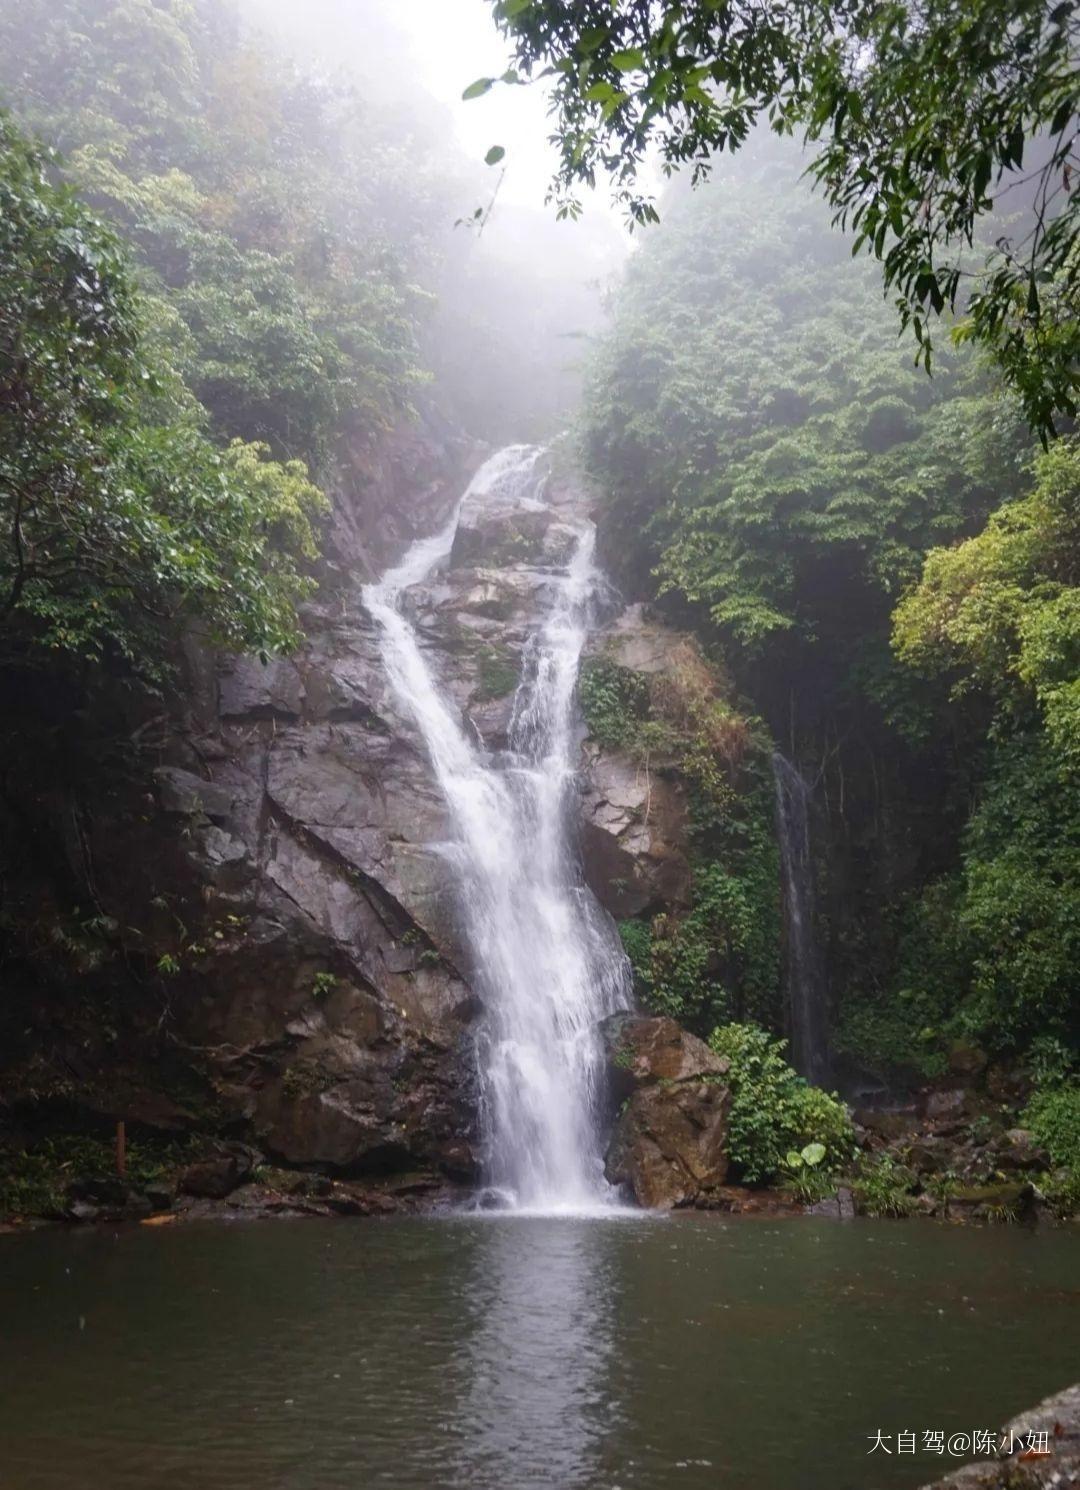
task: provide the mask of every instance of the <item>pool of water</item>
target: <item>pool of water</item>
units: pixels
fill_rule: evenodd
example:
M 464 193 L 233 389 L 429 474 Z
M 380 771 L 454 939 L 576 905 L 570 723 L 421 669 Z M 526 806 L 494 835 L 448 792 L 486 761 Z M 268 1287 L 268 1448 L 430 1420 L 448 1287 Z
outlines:
M 943 1228 L 930 1223 L 843 1223 L 690 1217 L 667 1220 L 486 1217 L 467 1219 L 276 1223 L 0 1236 L 0 1484 L 7 1490 L 346 1490 L 467 1487 L 471 1490 L 656 1490 L 737 1487 L 741 1490 L 860 1490 L 921 1485 L 960 1462 L 922 1450 L 922 1432 L 986 1429 L 1080 1376 L 1080 1233 Z M 876 1430 L 920 1433 L 916 1454 L 867 1455 Z

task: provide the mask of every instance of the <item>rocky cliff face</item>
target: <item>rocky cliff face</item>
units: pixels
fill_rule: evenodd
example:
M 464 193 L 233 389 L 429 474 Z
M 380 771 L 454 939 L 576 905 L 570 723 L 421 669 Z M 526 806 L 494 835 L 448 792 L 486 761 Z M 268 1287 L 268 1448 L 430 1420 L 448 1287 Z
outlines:
M 111 720 L 120 742 L 81 774 L 70 742 L 38 780 L 28 759 L 6 778 L 7 884 L 15 884 L 22 929 L 16 998 L 5 1001 L 0 1090 L 15 1127 L 36 1121 L 44 1110 L 82 1109 L 158 1129 L 242 1132 L 272 1158 L 365 1175 L 414 1168 L 462 1178 L 473 1173 L 468 1028 L 475 1011 L 461 965 L 443 865 L 432 845 L 445 835 L 444 810 L 417 742 L 389 696 L 359 589 L 412 539 L 443 522 L 483 452 L 427 429 L 399 437 L 351 474 L 356 488 L 337 504 L 323 589 L 305 617 L 309 642 L 290 660 L 215 659 L 193 642 L 182 703 L 167 713 Z M 462 652 L 460 672 L 465 692 L 476 682 L 478 658 Z
M 677 770 L 651 770 L 636 753 L 586 738 L 583 745 L 582 848 L 586 876 L 602 903 L 617 919 L 684 907 L 689 901 L 691 878 L 687 849 L 688 824 L 685 782 Z M 635 677 L 647 680 L 665 673 L 682 638 L 636 603 L 619 609 L 591 639 L 590 656 L 602 657 Z
M 421 743 L 387 684 L 359 586 L 445 519 L 484 453 L 464 442 L 415 430 L 382 450 L 335 513 L 326 581 L 306 617 L 309 642 L 289 660 L 215 659 L 193 643 L 182 705 L 110 721 L 123 745 L 79 766 L 77 732 L 64 728 L 66 772 L 25 759 L 8 777 L 3 809 L 11 844 L 29 832 L 26 853 L 8 854 L 8 878 L 17 882 L 16 990 L 0 1014 L 0 1094 L 15 1133 L 49 1116 L 124 1118 L 134 1131 L 207 1132 L 252 1144 L 272 1161 L 350 1176 L 410 1176 L 416 1187 L 472 1179 L 476 1170 L 471 1031 L 477 1014 L 442 842 L 449 825 Z M 561 517 L 583 510 L 581 492 L 554 480 L 545 512 L 466 505 L 448 572 L 409 593 L 409 605 L 445 687 L 491 750 L 504 744 L 524 646 L 534 625 L 546 564 L 562 560 L 573 535 Z M 583 849 L 589 877 L 604 904 L 617 914 L 679 900 L 686 874 L 679 789 L 647 781 L 630 760 L 583 742 Z M 606 641 L 643 668 L 662 668 L 666 635 L 632 610 L 616 617 Z

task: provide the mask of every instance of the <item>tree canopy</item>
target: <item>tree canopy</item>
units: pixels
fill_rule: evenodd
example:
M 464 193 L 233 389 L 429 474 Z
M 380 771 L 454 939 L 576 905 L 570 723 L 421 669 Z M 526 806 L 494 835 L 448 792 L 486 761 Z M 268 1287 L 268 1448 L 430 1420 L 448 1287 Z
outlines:
M 912 327 L 927 368 L 931 357 L 931 320 L 946 311 L 965 315 L 960 331 L 989 349 L 1035 430 L 1045 437 L 1077 410 L 1080 369 L 1077 137 L 1080 78 L 1075 65 L 1078 22 L 1074 0 L 925 0 L 917 6 L 810 0 L 618 0 L 492 0 L 494 14 L 512 45 L 514 62 L 502 79 L 479 78 L 465 96 L 482 93 L 495 83 L 550 78 L 559 163 L 553 189 L 561 213 L 581 211 L 580 189 L 607 175 L 634 222 L 655 221 L 657 208 L 641 178 L 654 157 L 666 172 L 687 166 L 697 183 L 719 153 L 741 148 L 759 122 L 810 143 L 812 173 L 854 244 L 879 258 L 903 325 Z
M 296 603 L 311 588 L 301 566 L 317 554 L 313 523 L 326 504 L 301 462 L 276 463 L 265 446 L 235 441 L 221 449 L 206 435 L 204 414 L 168 365 L 146 351 L 141 302 L 120 244 L 67 190 L 50 182 L 47 157 L 0 116 L 0 571 L 4 663 L 51 651 L 92 661 L 114 658 L 148 682 L 159 678 L 167 644 L 184 618 L 198 618 L 212 638 L 231 647 L 266 652 L 290 647 L 297 639 Z
M 958 696 L 974 688 L 989 693 L 1005 722 L 1026 721 L 1035 709 L 1062 761 L 1080 768 L 1080 452 L 1074 439 L 1056 444 L 1041 460 L 1033 492 L 995 512 L 983 532 L 956 547 L 935 549 L 928 557 L 919 584 L 907 593 L 895 612 L 895 640 L 898 654 L 911 666 L 948 675 Z
M 417 340 L 427 298 L 416 282 L 431 259 L 436 224 L 452 213 L 449 191 L 404 139 L 380 129 L 351 89 L 299 72 L 246 32 L 232 0 L 168 0 L 164 3 L 29 0 L 0 12 L 0 94 L 26 124 L 64 154 L 67 172 L 94 209 L 128 240 L 138 264 L 149 316 L 175 365 L 224 436 L 267 442 L 277 455 L 324 463 L 346 424 L 368 439 L 406 412 L 422 375 Z
M 978 525 L 1010 489 L 1018 490 L 1028 439 L 1008 404 L 998 399 L 971 357 L 950 350 L 930 382 L 898 356 L 888 312 L 877 300 L 867 266 L 852 263 L 828 229 L 824 211 L 799 182 L 794 149 L 755 146 L 733 178 L 673 201 L 665 228 L 634 260 L 616 305 L 611 332 L 596 356 L 585 422 L 586 456 L 624 526 L 644 535 L 623 553 L 654 564 L 663 587 L 703 611 L 735 658 L 772 658 L 810 646 L 842 647 L 849 659 L 874 638 L 885 644 L 890 606 L 918 574 L 926 548 Z

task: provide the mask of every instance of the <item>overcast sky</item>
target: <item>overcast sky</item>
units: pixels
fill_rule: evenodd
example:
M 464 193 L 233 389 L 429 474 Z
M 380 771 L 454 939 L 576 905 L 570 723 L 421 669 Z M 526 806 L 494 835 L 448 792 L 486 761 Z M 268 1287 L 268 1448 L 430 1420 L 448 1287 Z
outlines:
M 487 0 L 380 0 L 389 18 L 407 34 L 428 90 L 451 109 L 461 143 L 468 153 L 481 160 L 491 145 L 500 144 L 507 149 L 505 181 L 502 190 L 508 199 L 539 206 L 556 162 L 547 138 L 551 127 L 546 115 L 546 98 L 540 86 L 524 88 L 499 86 L 480 99 L 462 103 L 461 94 L 479 76 L 499 75 L 507 66 L 508 48 L 494 26 Z
M 463 91 L 480 76 L 499 76 L 508 66 L 511 51 L 496 29 L 487 0 L 241 0 L 254 22 L 269 25 L 297 55 L 307 53 L 333 72 L 341 70 L 363 79 L 373 96 L 407 103 L 410 86 L 417 84 L 449 111 L 451 127 L 463 152 L 480 165 L 492 145 L 502 145 L 507 152 L 500 201 L 541 209 L 558 159 L 547 138 L 551 132 L 546 85 L 512 86 L 498 84 L 481 98 L 463 102 Z M 587 215 L 599 217 L 606 227 L 622 226 L 622 214 L 611 207 L 607 185 L 585 198 Z M 492 187 L 498 179 L 500 167 L 491 168 Z

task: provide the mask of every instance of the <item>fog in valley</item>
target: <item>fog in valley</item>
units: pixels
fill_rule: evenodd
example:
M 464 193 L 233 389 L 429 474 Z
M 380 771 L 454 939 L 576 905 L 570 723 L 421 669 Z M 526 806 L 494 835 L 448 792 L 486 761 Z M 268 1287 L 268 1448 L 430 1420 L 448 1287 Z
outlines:
M 555 166 L 544 86 L 493 89 L 487 96 L 466 102 L 460 96 L 477 77 L 505 71 L 508 51 L 483 0 L 318 0 L 299 8 L 282 0 L 245 0 L 244 15 L 253 33 L 269 36 L 302 68 L 312 68 L 329 82 L 357 87 L 374 130 L 400 152 L 400 169 L 429 178 L 443 215 L 429 236 L 429 248 L 442 259 L 431 288 L 436 301 L 424 332 L 425 350 L 449 413 L 478 436 L 493 442 L 547 438 L 563 429 L 575 413 L 589 343 L 603 322 L 605 295 L 631 247 L 624 223 L 602 189 L 588 195 L 588 209 L 581 220 L 559 222 L 545 200 Z M 497 166 L 486 166 L 483 159 L 494 145 L 507 151 Z

